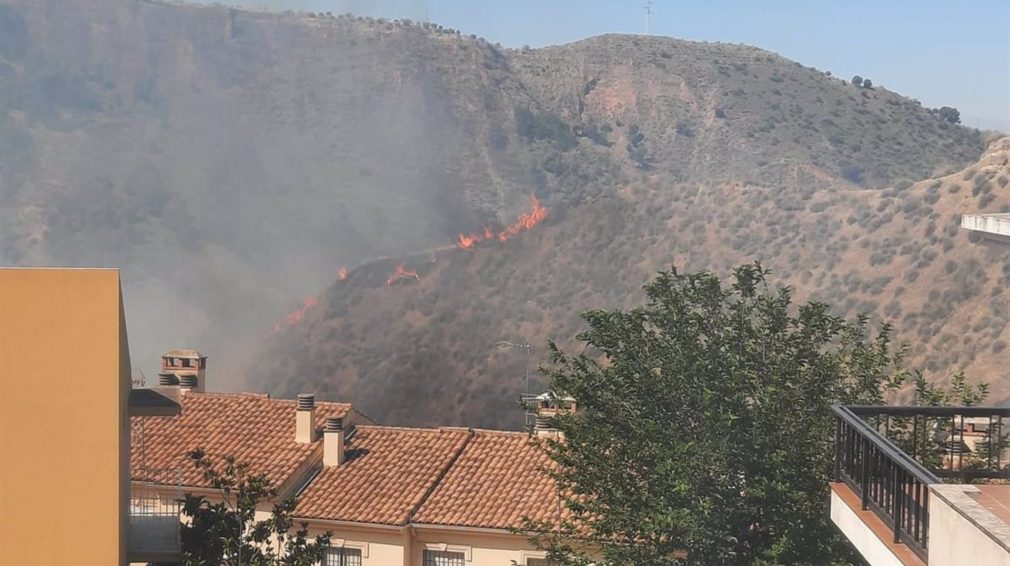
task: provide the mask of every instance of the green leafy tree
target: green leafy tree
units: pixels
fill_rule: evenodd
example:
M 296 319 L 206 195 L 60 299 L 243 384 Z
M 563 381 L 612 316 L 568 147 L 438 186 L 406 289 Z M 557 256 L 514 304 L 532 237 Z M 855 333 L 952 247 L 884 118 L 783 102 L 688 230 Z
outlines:
M 292 497 L 275 504 L 269 517 L 257 520 L 256 515 L 257 506 L 262 502 L 274 499 L 278 494 L 265 474 L 250 474 L 248 464 L 236 463 L 235 457 L 227 456 L 219 470 L 201 449 L 189 453 L 195 465 L 214 489 L 220 492 L 222 501 L 212 502 L 203 496 L 185 495 L 182 511 L 185 520 L 181 533 L 182 550 L 181 555 L 183 565 L 192 566 L 258 566 L 275 565 L 310 566 L 320 563 L 330 542 L 330 532 L 310 540 L 308 536 L 307 523 L 303 523 L 295 530 L 292 515 L 298 501 Z
M 872 89 L 873 85 L 873 84 L 871 80 L 867 78 L 868 79 L 864 79 L 862 83 L 862 87 L 868 89 Z
M 942 119 L 952 124 L 957 124 L 961 123 L 960 113 L 959 110 L 953 107 L 945 106 L 938 109 L 937 112 Z
M 573 518 L 551 534 L 531 535 L 560 564 L 657 565 L 690 564 L 833 564 L 855 560 L 852 549 L 828 520 L 827 484 L 832 480 L 833 403 L 879 404 L 912 374 L 902 368 L 903 347 L 893 345 L 888 324 L 872 332 L 865 316 L 847 320 L 832 315 L 827 305 L 815 301 L 795 305 L 789 288 L 769 289 L 766 271 L 757 263 L 736 268 L 727 286 L 713 273 L 664 272 L 646 286 L 647 303 L 628 312 L 599 310 L 583 313 L 589 328 L 578 337 L 589 346 L 579 355 L 567 355 L 552 344 L 553 365 L 545 369 L 553 391 L 578 398 L 580 412 L 553 418 L 565 441 L 547 441 L 546 450 L 558 464 L 555 475 Z M 530 532 L 549 533 L 548 525 L 528 524 Z
M 863 81 L 862 77 L 858 75 L 854 75 L 851 80 L 851 83 L 856 86 L 862 86 L 863 82 Z

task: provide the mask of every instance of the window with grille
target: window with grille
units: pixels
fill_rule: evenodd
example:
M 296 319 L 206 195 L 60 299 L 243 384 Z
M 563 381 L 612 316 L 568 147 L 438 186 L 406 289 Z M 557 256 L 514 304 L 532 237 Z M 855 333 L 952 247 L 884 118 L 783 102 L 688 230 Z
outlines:
M 463 552 L 439 551 L 424 550 L 423 557 L 423 566 L 465 566 L 465 557 Z
M 336 548 L 328 548 L 324 566 L 362 566 L 362 553 L 360 549 Z

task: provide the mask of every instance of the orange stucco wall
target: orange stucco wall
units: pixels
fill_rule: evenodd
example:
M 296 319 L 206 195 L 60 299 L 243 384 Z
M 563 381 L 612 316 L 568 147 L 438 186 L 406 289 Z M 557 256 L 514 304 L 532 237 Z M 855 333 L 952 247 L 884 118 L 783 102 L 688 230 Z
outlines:
M 125 564 L 129 481 L 128 474 L 129 436 L 127 409 L 131 373 L 118 270 L 87 269 L 0 269 L 0 448 L 4 457 L 0 471 L 0 562 L 8 564 L 66 564 L 68 555 L 75 564 Z

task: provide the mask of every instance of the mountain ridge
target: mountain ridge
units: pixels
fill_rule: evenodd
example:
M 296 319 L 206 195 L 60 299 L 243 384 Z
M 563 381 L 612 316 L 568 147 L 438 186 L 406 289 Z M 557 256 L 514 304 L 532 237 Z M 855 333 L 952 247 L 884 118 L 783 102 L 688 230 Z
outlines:
M 586 306 L 622 305 L 655 269 L 686 256 L 695 267 L 698 257 L 762 256 L 785 250 L 782 223 L 754 232 L 759 248 L 726 231 L 733 221 L 710 198 L 768 208 L 767 217 L 804 210 L 835 195 L 907 190 L 919 179 L 962 170 L 979 158 L 986 139 L 977 131 L 947 123 L 937 113 L 883 88 L 864 89 L 758 48 L 616 34 L 548 48 L 503 50 L 479 38 L 435 25 L 122 0 L 6 1 L 0 4 L 0 210 L 0 261 L 12 264 L 122 265 L 136 364 L 152 369 L 162 349 L 181 344 L 197 346 L 215 359 L 217 389 L 263 387 L 281 393 L 308 378 L 288 373 L 301 364 L 322 384 L 339 373 L 331 361 L 296 361 L 273 345 L 298 329 L 284 327 L 284 313 L 298 308 L 309 327 L 316 311 L 301 301 L 339 278 L 342 267 L 417 250 L 452 246 L 460 234 L 503 229 L 527 209 L 532 195 L 551 213 L 545 223 L 506 242 L 477 246 L 470 258 L 516 249 L 556 262 L 559 275 L 576 267 L 529 243 L 581 238 L 596 247 L 574 246 L 569 251 L 636 267 L 625 276 L 604 273 L 593 287 L 556 275 L 572 312 Z M 553 285 L 526 266 L 512 301 L 537 304 L 534 291 Z M 461 355 L 437 371 L 477 374 L 485 362 Z M 485 312 L 477 321 L 498 324 L 496 333 L 529 333 L 530 323 L 505 324 Z M 416 359 L 389 344 L 387 353 L 363 343 L 377 360 L 390 353 L 409 366 Z M 470 269 L 457 254 L 439 253 L 440 268 Z M 430 408 L 393 410 L 404 418 L 433 419 Z M 271 376 L 256 375 L 247 365 L 285 370 Z M 473 335 L 458 338 L 470 350 L 485 348 Z M 700 214 L 714 223 L 704 227 L 687 222 Z M 484 397 L 469 389 L 460 394 L 471 403 Z M 441 342 L 420 330 L 411 340 Z M 376 314 L 403 315 L 377 303 Z M 331 387 L 332 394 L 357 394 L 351 388 Z M 1004 206 L 994 196 L 981 210 Z M 511 400 L 492 412 L 512 411 Z M 369 390 L 381 398 L 380 379 Z M 642 257 L 623 260 L 616 250 Z M 575 329 L 567 322 L 551 332 Z M 606 250 L 605 237 L 620 244 Z

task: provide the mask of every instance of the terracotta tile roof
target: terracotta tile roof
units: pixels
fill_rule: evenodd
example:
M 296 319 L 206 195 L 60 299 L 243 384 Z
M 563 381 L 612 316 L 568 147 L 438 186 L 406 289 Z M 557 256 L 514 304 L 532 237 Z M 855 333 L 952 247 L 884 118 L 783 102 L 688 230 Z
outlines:
M 295 442 L 296 400 L 271 399 L 263 394 L 227 394 L 190 392 L 181 397 L 182 412 L 178 417 L 148 417 L 144 423 L 143 457 L 140 442 L 136 438 L 131 444 L 131 478 L 140 478 L 142 466 L 151 469 L 179 469 L 184 487 L 209 487 L 186 453 L 201 447 L 212 461 L 220 462 L 228 455 L 235 456 L 238 462 L 248 462 L 252 473 L 265 473 L 278 486 L 288 481 L 295 472 L 312 458 L 322 458 L 321 439 L 307 445 Z M 328 417 L 346 417 L 352 410 L 349 404 L 316 402 L 316 425 L 320 430 Z M 132 426 L 138 427 L 140 417 L 132 417 Z
M 524 517 L 557 525 L 560 517 L 568 518 L 569 513 L 560 502 L 555 482 L 544 471 L 553 463 L 538 444 L 538 440 L 522 432 L 476 431 L 451 468 L 413 517 L 412 523 L 505 529 L 524 527 Z
M 342 465 L 323 468 L 300 495 L 299 505 L 294 514 L 300 518 L 309 518 L 394 525 L 405 525 L 415 510 L 464 447 L 471 435 L 470 430 L 455 428 L 431 429 L 415 429 L 373 426 L 358 426 L 346 445 L 348 458 Z

